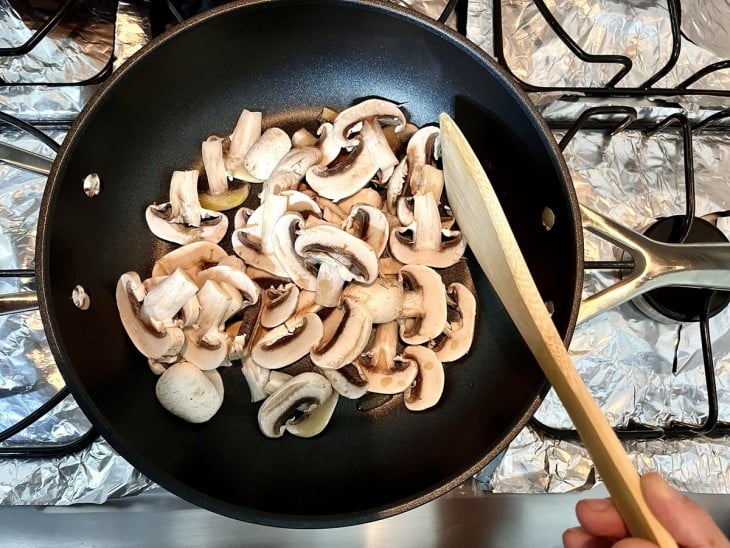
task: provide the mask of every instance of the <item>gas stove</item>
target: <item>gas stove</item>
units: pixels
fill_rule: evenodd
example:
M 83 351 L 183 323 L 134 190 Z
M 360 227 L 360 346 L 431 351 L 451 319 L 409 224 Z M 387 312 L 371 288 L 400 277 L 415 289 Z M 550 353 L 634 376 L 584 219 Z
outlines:
M 580 202 L 601 214 L 585 221 L 586 282 L 581 320 L 569 349 L 576 365 L 641 471 L 656 469 L 689 493 L 730 493 L 730 320 L 729 293 L 713 289 L 730 278 L 718 265 L 730 265 L 729 255 L 708 259 L 685 254 L 680 248 L 653 246 L 639 235 L 670 243 L 724 242 L 730 234 L 730 97 L 730 51 L 723 49 L 722 28 L 707 19 L 716 2 L 698 5 L 669 0 L 641 3 L 610 1 L 477 0 L 454 2 L 425 0 L 411 6 L 460 30 L 513 74 L 538 105 L 564 152 Z M 117 455 L 92 428 L 66 391 L 48 348 L 37 311 L 0 316 L 0 441 L 0 504 L 45 506 L 42 522 L 52 531 L 57 519 L 76 519 L 98 509 L 59 510 L 59 505 L 95 503 L 135 518 L 150 539 L 160 537 L 160 526 L 134 512 L 138 507 L 163 520 L 172 516 L 184 540 L 195 538 L 208 544 L 246 532 L 247 538 L 293 545 L 298 542 L 382 544 L 395 538 L 422 545 L 457 536 L 469 544 L 510 538 L 518 545 L 545 545 L 527 530 L 510 533 L 508 525 L 521 525 L 538 511 L 556 530 L 553 544 L 559 544 L 559 531 L 573 523 L 572 506 L 585 488 L 601 495 L 601 482 L 557 398 L 551 392 L 529 425 L 500 456 L 468 484 L 423 508 L 374 524 L 341 530 L 342 536 L 326 538 L 311 532 L 277 532 L 266 538 L 267 528 L 242 524 L 191 507 L 159 489 Z M 152 37 L 184 19 L 219 2 L 121 2 L 104 0 L 0 1 L 0 142 L 0 156 L 11 163 L 0 164 L 0 292 L 21 297 L 34 288 L 33 257 L 35 230 L 46 162 L 99 82 Z M 705 288 L 654 288 L 656 269 L 670 258 L 691 268 L 680 282 Z M 23 536 L 19 524 L 32 518 L 18 508 L 0 510 L 17 542 Z M 720 498 L 701 498 L 722 519 Z M 559 500 L 536 494 L 565 493 Z M 427 532 L 419 524 L 432 523 Z

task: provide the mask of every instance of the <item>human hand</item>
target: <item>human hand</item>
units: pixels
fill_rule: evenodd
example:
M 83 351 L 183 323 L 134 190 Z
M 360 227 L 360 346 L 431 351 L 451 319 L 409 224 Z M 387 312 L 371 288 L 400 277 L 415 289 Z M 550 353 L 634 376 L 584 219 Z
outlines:
M 649 508 L 679 545 L 688 548 L 722 547 L 730 548 L 730 543 L 706 511 L 693 501 L 670 487 L 662 477 L 655 473 L 648 473 L 641 478 L 641 489 Z M 610 499 L 588 499 L 577 502 L 576 513 L 580 526 L 566 530 L 562 537 L 565 548 L 657 548 L 654 543 L 644 540 L 631 538 L 630 533 Z

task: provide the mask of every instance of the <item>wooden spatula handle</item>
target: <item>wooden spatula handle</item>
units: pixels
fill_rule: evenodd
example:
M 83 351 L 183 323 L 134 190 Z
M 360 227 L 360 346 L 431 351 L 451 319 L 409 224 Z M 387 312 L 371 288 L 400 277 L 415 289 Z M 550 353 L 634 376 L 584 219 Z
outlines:
M 640 490 L 639 476 L 622 445 L 576 370 L 541 298 L 497 197 L 480 163 L 460 130 L 448 115 L 442 114 L 440 119 L 445 185 L 449 202 L 460 229 L 507 311 L 565 407 L 593 460 L 625 522 L 634 536 L 653 541 L 662 547 L 676 547 L 676 543 L 651 512 Z

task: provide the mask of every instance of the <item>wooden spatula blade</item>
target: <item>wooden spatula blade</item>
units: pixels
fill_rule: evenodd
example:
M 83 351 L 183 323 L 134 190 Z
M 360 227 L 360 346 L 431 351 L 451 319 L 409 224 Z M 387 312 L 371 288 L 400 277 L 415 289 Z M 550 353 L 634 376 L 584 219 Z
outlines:
M 494 190 L 478 159 L 455 122 L 446 114 L 440 114 L 443 170 L 448 200 L 460 229 L 492 286 L 566 409 L 591 456 L 625 522 L 633 536 L 653 541 L 662 547 L 676 547 L 676 543 L 652 514 L 642 495 L 638 475 L 622 445 L 577 372 L 543 302 Z

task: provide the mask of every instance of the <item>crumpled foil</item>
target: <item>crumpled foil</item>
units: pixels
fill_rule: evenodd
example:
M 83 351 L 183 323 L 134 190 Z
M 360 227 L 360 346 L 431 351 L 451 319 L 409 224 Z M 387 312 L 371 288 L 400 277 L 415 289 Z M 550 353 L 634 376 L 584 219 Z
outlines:
M 577 327 L 569 349 L 576 367 L 611 423 L 623 427 L 632 420 L 663 427 L 670 420 L 699 424 L 706 419 L 708 408 L 698 324 L 656 323 L 629 303 L 607 312 Z M 605 131 L 580 131 L 564 152 L 579 200 L 640 233 L 656 218 L 684 212 L 684 182 L 682 141 L 677 129 L 667 129 L 652 138 L 632 129 L 611 137 Z M 671 39 L 664 2 L 570 1 L 546 3 L 576 41 L 590 53 L 625 53 L 637 57 L 634 69 L 619 86 L 639 85 L 667 60 Z M 496 492 L 565 492 L 590 488 L 600 482 L 587 451 L 578 442 L 545 438 L 529 427 L 524 429 L 506 450 L 497 466 L 490 466 L 475 477 L 480 488 Z M 502 1 L 506 62 L 518 76 L 533 84 L 565 86 L 599 85 L 614 74 L 606 65 L 588 65 L 573 57 L 545 23 L 531 1 L 509 0 Z M 625 442 L 638 471 L 658 470 L 679 488 L 692 492 L 730 493 L 728 459 L 730 440 L 699 437 L 691 440 L 658 440 Z M 697 216 L 730 209 L 730 181 L 725 177 L 730 167 L 730 126 L 718 130 L 693 136 Z M 694 122 L 715 112 L 698 106 L 721 106 L 723 99 L 702 97 L 680 101 L 689 111 L 651 101 L 619 98 L 566 101 L 536 93 L 542 115 L 552 124 L 573 121 L 588 107 L 609 104 L 634 106 L 642 120 L 658 121 L 675 112 L 683 112 Z M 730 418 L 730 308 L 709 320 L 721 422 Z M 721 57 L 697 46 L 704 42 L 695 36 L 695 45 L 682 38 L 682 56 L 675 69 L 656 86 L 670 86 Z M 467 37 L 492 54 L 492 0 L 470 1 Z M 572 428 L 571 421 L 552 390 L 536 414 L 536 419 L 554 428 Z M 585 236 L 585 260 L 621 260 L 621 251 L 589 233 Z M 607 271 L 586 271 L 584 297 L 618 281 L 617 274 Z M 683 3 L 683 22 L 697 20 L 685 11 L 725 6 L 726 2 Z M 703 79 L 701 87 L 729 89 L 727 71 Z M 716 225 L 730 237 L 728 219 L 719 219 Z M 711 38 L 721 32 L 716 24 Z M 564 133 L 555 130 L 557 140 Z

